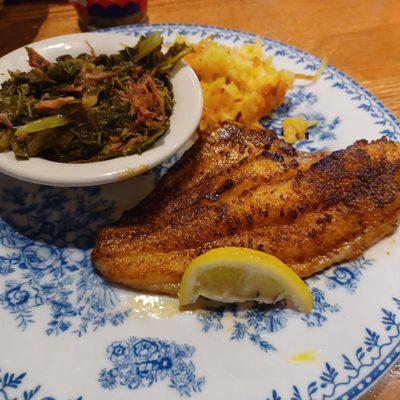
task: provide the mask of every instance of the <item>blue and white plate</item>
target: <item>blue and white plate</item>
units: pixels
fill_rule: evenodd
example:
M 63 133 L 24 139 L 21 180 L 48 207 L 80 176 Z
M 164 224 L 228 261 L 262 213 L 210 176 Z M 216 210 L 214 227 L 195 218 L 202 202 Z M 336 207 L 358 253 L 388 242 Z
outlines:
M 160 167 L 135 179 L 101 187 L 83 188 L 52 188 L 17 181 L 5 176 L 0 176 L 0 400 L 20 399 L 29 400 L 177 399 L 181 398 L 231 400 L 296 400 L 355 399 L 381 376 L 400 356 L 400 238 L 398 233 L 380 242 L 355 261 L 337 266 L 309 279 L 315 301 L 314 311 L 307 316 L 279 307 L 258 307 L 248 308 L 228 306 L 217 309 L 179 313 L 175 299 L 144 296 L 122 288 L 109 286 L 94 272 L 90 259 L 90 251 L 97 227 L 113 222 L 122 210 L 132 206 L 149 192 L 159 178 L 177 157 Z M 395 140 L 400 138 L 400 124 L 380 102 L 356 83 L 335 68 L 329 67 L 315 84 L 297 87 L 290 92 L 287 102 L 265 124 L 279 130 L 282 116 L 303 114 L 320 122 L 311 131 L 309 139 L 297 145 L 303 150 L 342 148 L 361 138 L 371 139 L 386 136 Z M 169 40 L 181 34 L 195 41 L 210 34 L 223 43 L 235 46 L 255 39 L 250 34 L 210 27 L 175 25 L 151 25 L 118 28 L 111 31 L 136 36 L 158 29 Z M 279 67 L 311 73 L 317 69 L 319 60 L 301 51 L 277 42 L 263 39 L 266 52 L 273 55 Z

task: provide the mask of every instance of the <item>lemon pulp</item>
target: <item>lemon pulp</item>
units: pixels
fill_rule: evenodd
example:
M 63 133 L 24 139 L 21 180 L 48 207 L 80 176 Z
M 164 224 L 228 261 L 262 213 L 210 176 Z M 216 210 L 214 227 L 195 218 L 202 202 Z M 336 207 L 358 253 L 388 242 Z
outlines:
M 253 300 L 265 303 L 272 303 L 285 299 L 296 307 L 301 312 L 309 313 L 313 305 L 313 299 L 310 290 L 300 277 L 296 274 L 285 264 L 277 258 L 263 252 L 245 248 L 233 247 L 224 247 L 211 250 L 193 260 L 186 270 L 182 278 L 179 294 L 180 304 L 185 305 L 193 303 L 201 296 L 214 300 L 224 302 L 239 302 Z

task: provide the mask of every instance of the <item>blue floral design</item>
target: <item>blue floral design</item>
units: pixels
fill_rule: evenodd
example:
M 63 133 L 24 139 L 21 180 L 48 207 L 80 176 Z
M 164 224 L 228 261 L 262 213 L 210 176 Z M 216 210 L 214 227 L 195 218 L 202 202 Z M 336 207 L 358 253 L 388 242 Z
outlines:
M 326 301 L 325 297 L 325 293 L 321 290 L 315 287 L 311 289 L 314 300 L 314 306 L 312 312 L 301 317 L 302 321 L 304 321 L 308 327 L 320 327 L 328 320 L 327 313 L 335 313 L 339 311 L 340 307 L 336 304 L 331 304 Z
M 334 289 L 338 287 L 342 287 L 353 294 L 357 288 L 362 274 L 366 267 L 373 265 L 372 259 L 368 259 L 363 256 L 358 259 L 342 265 L 335 268 L 327 272 L 323 275 L 328 279 L 326 284 L 329 289 Z
M 41 390 L 41 385 L 38 385 L 34 388 L 29 390 L 25 390 L 22 392 L 21 386 L 25 377 L 26 377 L 26 373 L 17 374 L 13 373 L 8 373 L 1 374 L 1 368 L 0 371 L 0 400 L 14 400 L 18 399 L 29 400 L 57 400 L 53 397 L 44 397 L 39 393 Z M 79 396 L 76 400 L 83 400 L 83 396 Z
M 360 281 L 363 273 L 367 268 L 373 266 L 373 260 L 364 256 L 358 257 L 358 259 L 345 263 L 339 265 L 334 268 L 328 270 L 321 274 L 314 275 L 308 280 L 313 282 L 320 281 L 322 277 L 326 286 L 326 287 L 331 290 L 341 287 L 350 293 L 354 293 L 358 287 Z
M 207 311 L 198 313 L 197 318 L 202 326 L 202 332 L 208 332 L 211 330 L 217 331 L 223 329 L 224 325 L 223 326 L 222 320 L 225 315 L 225 311 L 229 310 L 228 306 L 223 306 L 214 309 L 212 308 L 208 308 Z
M 304 87 L 300 87 L 290 91 L 287 95 L 285 103 L 284 103 L 274 111 L 270 117 L 266 118 L 261 121 L 264 126 L 271 129 L 281 133 L 281 127 L 283 119 L 289 116 L 297 115 L 296 113 L 300 106 L 304 105 L 309 108 L 318 102 L 318 97 L 314 93 L 307 91 Z
M 175 389 L 182 396 L 191 397 L 192 394 L 201 391 L 205 381 L 204 377 L 197 378 L 195 374 L 195 367 L 191 359 L 195 350 L 194 347 L 187 345 L 180 345 L 160 339 L 132 337 L 125 341 L 117 341 L 108 346 L 107 351 L 108 359 L 112 362 L 113 366 L 110 370 L 104 369 L 100 371 L 99 382 L 104 389 L 114 389 L 118 385 L 125 386 L 132 390 L 142 387 L 150 387 L 156 382 L 169 378 L 169 387 Z
M 235 320 L 233 330 L 231 336 L 231 340 L 239 341 L 247 338 L 265 352 L 272 351 L 276 351 L 276 348 L 266 340 L 264 338 L 266 334 L 280 330 L 286 325 L 287 319 L 285 312 L 279 309 L 273 309 L 268 312 L 267 313 L 265 305 L 257 305 L 245 312 L 243 318 Z
M 280 135 L 282 135 L 282 122 L 285 118 L 300 115 L 309 120 L 313 120 L 318 123 L 307 131 L 307 138 L 296 143 L 295 147 L 301 150 L 313 151 L 326 149 L 326 142 L 335 140 L 336 136 L 335 131 L 342 120 L 337 116 L 330 120 L 321 113 L 316 111 L 310 111 L 304 112 L 304 105 L 308 110 L 318 101 L 318 97 L 313 93 L 308 91 L 303 86 L 289 92 L 287 96 L 287 101 L 282 105 L 269 117 L 265 118 L 261 121 L 263 126 L 275 130 Z
M 0 276 L 5 276 L 10 274 L 14 272 L 16 267 L 18 267 L 20 259 L 19 254 L 17 253 L 12 253 L 6 256 L 0 256 Z
M 115 342 L 109 346 L 107 350 L 108 355 L 110 359 L 113 363 L 120 362 L 121 362 L 128 357 L 129 353 L 129 346 L 127 343 L 123 342 Z
M 357 348 L 352 356 L 342 354 L 342 368 L 336 367 L 327 362 L 325 364 L 318 379 L 310 383 L 303 389 L 296 385 L 292 385 L 292 392 L 290 400 L 345 399 L 354 398 L 382 374 L 400 355 L 400 326 L 399 315 L 388 309 L 382 308 L 381 322 L 385 329 L 387 336 L 380 335 L 374 330 L 370 328 L 365 328 L 365 333 L 362 344 Z M 276 390 L 272 390 L 272 395 L 265 400 L 283 400 L 284 398 Z M 395 345 L 392 351 L 382 360 L 383 351 L 394 344 Z M 368 375 L 361 379 L 361 373 L 367 368 L 374 367 Z M 400 300 L 396 298 L 392 299 L 400 311 Z
M 265 339 L 270 334 L 281 330 L 285 328 L 289 319 L 299 314 L 279 304 L 271 306 L 263 304 L 255 304 L 250 309 L 244 310 L 238 310 L 238 305 L 234 304 L 220 307 L 216 309 L 209 308 L 205 311 L 198 314 L 197 318 L 201 325 L 204 332 L 217 331 L 224 328 L 224 320 L 227 318 L 228 314 L 232 314 L 233 322 L 233 329 L 230 338 L 233 341 L 249 340 L 262 350 L 266 352 L 276 350 L 275 346 Z M 328 319 L 327 313 L 337 313 L 340 309 L 338 305 L 328 303 L 322 290 L 315 287 L 311 289 L 314 299 L 314 307 L 311 313 L 301 317 L 308 327 L 321 327 Z
M 382 127 L 379 133 L 383 136 L 385 136 L 392 140 L 399 140 L 400 136 L 399 123 L 393 115 L 385 109 L 382 103 L 376 99 L 369 93 L 355 82 L 341 72 L 332 67 L 331 66 L 323 78 L 327 81 L 331 81 L 333 88 L 343 91 L 350 96 L 352 101 L 358 103 L 358 108 L 366 112 L 374 119 L 374 123 L 379 126 Z
M 298 314 L 279 305 L 272 306 L 257 304 L 249 309 L 240 312 L 237 305 L 224 306 L 214 309 L 210 308 L 198 314 L 197 318 L 201 325 L 204 332 L 217 331 L 224 328 L 224 322 L 229 313 L 233 315 L 233 328 L 230 339 L 236 341 L 248 339 L 264 351 L 276 350 L 276 348 L 264 338 L 270 334 L 285 328 L 289 319 L 298 316 Z M 368 267 L 373 265 L 373 260 L 363 256 L 358 259 L 345 263 L 313 276 L 308 279 L 309 284 L 318 282 L 329 290 L 333 290 L 341 287 L 350 293 L 355 293 L 364 270 Z M 325 291 L 315 286 L 310 286 L 314 301 L 312 313 L 301 316 L 301 320 L 310 328 L 322 327 L 330 315 L 340 311 L 340 306 L 327 301 Z
M 63 189 L 25 184 L 21 186 L 7 186 L 0 194 L 0 210 L 2 217 L 0 221 L 0 244 L 10 252 L 0 257 L 0 276 L 6 277 L 0 290 L 0 305 L 15 317 L 18 327 L 23 330 L 35 321 L 35 313 L 38 308 L 44 306 L 50 307 L 51 317 L 46 329 L 47 335 L 57 335 L 63 332 L 71 331 L 80 336 L 90 329 L 95 330 L 107 324 L 119 325 L 126 319 L 127 311 L 117 311 L 118 299 L 116 292 L 95 273 L 90 258 L 90 250 L 96 230 L 100 225 L 108 222 L 113 218 L 114 210 L 113 203 L 104 199 L 99 188 L 89 188 Z
M 179 154 L 175 154 L 167 160 L 158 166 L 152 169 L 151 172 L 153 176 L 153 178 L 156 184 L 161 180 L 161 179 L 176 162 L 180 159 L 180 155 Z
M 326 142 L 335 140 L 336 136 L 335 131 L 341 121 L 339 117 L 337 116 L 330 120 L 329 120 L 322 114 L 318 112 L 310 112 L 301 114 L 308 120 L 314 120 L 318 123 L 309 129 L 307 133 L 307 139 L 299 141 L 295 145 L 296 148 L 300 150 L 306 150 L 311 152 L 318 150 L 327 150 L 328 146 L 327 147 Z

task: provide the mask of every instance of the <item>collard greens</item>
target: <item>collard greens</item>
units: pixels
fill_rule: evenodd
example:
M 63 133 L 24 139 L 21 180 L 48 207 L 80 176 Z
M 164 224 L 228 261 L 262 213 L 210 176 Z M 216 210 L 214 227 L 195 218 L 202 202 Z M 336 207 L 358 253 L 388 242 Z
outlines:
M 159 33 L 155 32 L 149 36 L 141 38 L 136 46 L 124 48 L 116 54 L 108 55 L 96 55 L 88 43 L 90 54 L 82 54 L 77 57 L 66 55 L 58 57 L 54 63 L 48 61 L 31 48 L 27 48 L 29 63 L 32 68 L 29 72 L 10 71 L 10 78 L 2 84 L 0 91 L 0 151 L 13 150 L 17 158 L 22 159 L 38 156 L 60 162 L 79 162 L 98 161 L 141 152 L 169 129 L 169 119 L 174 104 L 172 86 L 168 78 L 169 73 L 180 59 L 192 50 L 185 44 L 175 44 L 165 53 L 161 52 L 162 39 Z

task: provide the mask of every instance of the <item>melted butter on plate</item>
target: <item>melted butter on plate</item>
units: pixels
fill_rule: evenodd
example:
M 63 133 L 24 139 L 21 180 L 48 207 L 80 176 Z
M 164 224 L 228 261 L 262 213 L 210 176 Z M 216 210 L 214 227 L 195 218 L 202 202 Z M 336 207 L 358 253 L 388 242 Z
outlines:
M 307 351 L 295 354 L 290 357 L 290 361 L 295 362 L 293 363 L 313 362 L 317 361 L 317 351 L 315 350 L 309 350 L 311 351 Z
M 141 318 L 150 318 L 159 319 L 168 318 L 177 314 L 181 312 L 178 299 L 165 296 L 137 295 L 135 295 L 130 301 L 130 306 L 132 315 Z
M 164 296 L 138 294 L 131 297 L 128 302 L 128 306 L 131 311 L 131 315 L 141 318 L 165 319 L 176 315 L 180 313 L 193 314 L 201 313 L 206 310 L 216 308 L 222 304 L 201 298 L 196 303 L 185 306 L 180 306 L 178 298 Z

